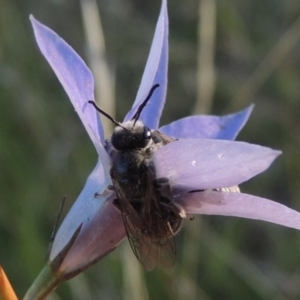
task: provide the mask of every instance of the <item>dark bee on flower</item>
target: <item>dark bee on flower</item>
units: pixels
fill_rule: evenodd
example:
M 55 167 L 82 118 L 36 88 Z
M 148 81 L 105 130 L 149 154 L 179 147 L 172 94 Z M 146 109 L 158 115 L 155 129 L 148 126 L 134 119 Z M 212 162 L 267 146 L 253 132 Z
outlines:
M 151 130 L 140 121 L 139 117 L 143 109 L 151 97 L 154 91 L 159 86 L 158 84 L 153 86 L 147 97 L 138 108 L 135 114 L 131 120 L 123 123 L 119 123 L 96 106 L 94 102 L 90 101 L 96 108 L 101 113 L 110 119 L 116 126 L 110 140 L 106 140 L 106 148 L 112 159 L 112 165 L 110 173 L 113 184 L 112 189 L 116 192 L 117 198 L 114 203 L 121 211 L 128 239 L 134 253 L 142 265 L 148 270 L 152 270 L 156 265 L 160 265 L 164 267 L 170 267 L 174 265 L 176 257 L 176 250 L 174 238 L 175 234 L 179 231 L 186 214 L 183 208 L 173 203 L 173 198 L 169 181 L 167 178 L 157 178 L 154 164 L 152 159 L 154 151 L 176 140 L 157 130 Z

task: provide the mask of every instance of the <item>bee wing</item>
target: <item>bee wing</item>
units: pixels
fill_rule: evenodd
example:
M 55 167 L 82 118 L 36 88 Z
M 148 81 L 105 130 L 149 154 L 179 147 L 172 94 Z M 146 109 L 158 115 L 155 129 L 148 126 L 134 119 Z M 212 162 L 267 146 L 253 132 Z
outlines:
M 143 184 L 144 196 L 142 200 L 143 206 L 141 213 L 141 218 L 147 231 L 141 232 L 140 240 L 142 244 L 142 248 L 139 249 L 140 259 L 141 263 L 145 266 L 147 270 L 152 270 L 157 265 L 168 268 L 174 265 L 176 257 L 176 250 L 174 238 L 172 233 L 172 229 L 169 224 L 167 219 L 164 217 L 165 213 L 163 212 L 164 208 L 160 202 L 162 200 L 160 192 L 154 184 L 155 178 L 155 171 L 154 166 L 151 161 L 147 161 L 142 180 Z M 172 200 L 171 192 L 169 189 L 169 193 L 164 193 L 164 197 Z
M 135 217 L 130 216 L 122 211 L 123 219 L 129 242 L 134 253 L 137 258 L 144 267 L 149 271 L 153 269 L 156 265 L 160 265 L 163 267 L 169 268 L 173 266 L 175 262 L 176 256 L 176 251 L 175 244 L 173 236 L 165 237 L 164 238 L 158 237 L 150 237 L 147 232 L 143 232 L 139 228 L 136 223 L 140 224 L 142 223 L 138 215 Z
M 174 238 L 172 234 L 172 230 L 169 226 L 167 221 L 159 218 L 161 206 L 159 202 L 159 196 L 154 186 L 155 175 L 151 167 L 147 167 L 142 173 L 141 182 L 141 188 L 143 191 L 143 198 L 141 201 L 143 207 L 139 214 L 123 193 L 122 189 L 118 189 L 118 183 L 114 184 L 119 200 L 120 208 L 123 218 L 124 224 L 129 242 L 135 255 L 142 265 L 149 271 L 153 269 L 157 264 L 167 268 L 174 265 L 176 257 L 176 250 Z

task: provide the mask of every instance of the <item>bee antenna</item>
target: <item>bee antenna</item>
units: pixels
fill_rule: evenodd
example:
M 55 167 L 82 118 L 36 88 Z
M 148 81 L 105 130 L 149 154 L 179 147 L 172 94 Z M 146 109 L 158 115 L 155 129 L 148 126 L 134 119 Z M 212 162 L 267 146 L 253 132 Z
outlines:
M 94 101 L 90 100 L 89 99 L 88 103 L 92 104 L 97 111 L 109 119 L 114 124 L 117 126 L 119 126 L 125 129 L 122 125 L 111 116 L 107 113 L 98 107 L 96 103 Z
M 136 112 L 132 118 L 131 120 L 135 120 L 134 121 L 133 127 L 139 118 L 141 113 L 148 102 L 152 96 L 155 90 L 160 86 L 159 84 L 155 84 L 150 90 L 149 94 L 148 95 L 145 100 L 141 103 Z

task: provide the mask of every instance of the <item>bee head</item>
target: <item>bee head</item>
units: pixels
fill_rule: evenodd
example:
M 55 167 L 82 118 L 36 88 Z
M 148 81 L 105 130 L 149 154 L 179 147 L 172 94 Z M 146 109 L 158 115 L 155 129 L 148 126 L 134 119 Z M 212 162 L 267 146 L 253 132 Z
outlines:
M 147 147 L 153 140 L 152 135 L 150 129 L 143 124 L 139 119 L 142 112 L 154 92 L 159 86 L 159 84 L 155 84 L 151 89 L 148 95 L 144 101 L 140 104 L 136 112 L 130 121 L 123 123 L 118 122 L 111 116 L 98 107 L 94 101 L 87 101 L 94 106 L 96 110 L 113 122 L 116 126 L 111 138 L 111 143 L 116 150 L 122 150 L 139 149 Z
M 111 142 L 113 146 L 116 150 L 126 150 L 139 149 L 147 147 L 151 143 L 152 139 L 152 135 L 150 129 L 146 126 L 140 121 L 134 121 L 132 120 L 121 124 L 123 126 L 117 126 L 114 131 L 111 138 Z

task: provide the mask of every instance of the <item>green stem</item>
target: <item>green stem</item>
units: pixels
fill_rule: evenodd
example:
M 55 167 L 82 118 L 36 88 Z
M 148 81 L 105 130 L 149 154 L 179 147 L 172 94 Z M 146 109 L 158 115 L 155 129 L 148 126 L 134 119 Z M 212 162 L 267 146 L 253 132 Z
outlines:
M 55 289 L 62 280 L 62 279 L 57 276 L 51 269 L 49 265 L 46 265 L 42 270 L 29 289 L 23 299 L 24 300 L 41 300 L 43 299 Z

